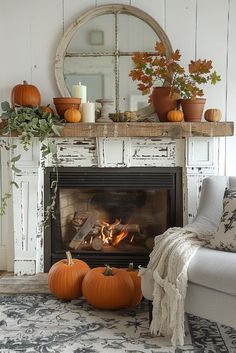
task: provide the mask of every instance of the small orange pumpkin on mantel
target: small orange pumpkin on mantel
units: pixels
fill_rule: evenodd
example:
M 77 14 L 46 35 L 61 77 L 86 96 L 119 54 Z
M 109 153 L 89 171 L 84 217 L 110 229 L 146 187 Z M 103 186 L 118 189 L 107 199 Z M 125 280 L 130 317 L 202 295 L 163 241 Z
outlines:
M 174 109 L 174 110 L 169 111 L 167 115 L 167 120 L 171 122 L 181 122 L 183 119 L 184 115 L 182 111 L 178 109 Z
M 204 116 L 205 120 L 209 122 L 219 122 L 221 120 L 222 114 L 220 109 L 209 109 L 205 111 Z
M 86 274 L 91 268 L 83 261 L 78 259 L 73 259 L 69 250 L 66 253 L 67 259 L 60 260 L 53 265 L 49 271 L 48 278 L 48 285 L 51 292 L 58 298 L 66 300 L 71 300 L 77 298 L 82 295 L 82 283 L 83 279 Z
M 50 104 L 49 104 L 45 106 L 41 106 L 40 109 L 42 113 L 51 113 L 52 115 L 56 115 L 55 114 L 53 110 L 50 106 Z
M 73 107 L 72 107 L 68 109 L 67 109 L 64 114 L 64 117 L 67 122 L 72 123 L 77 123 L 81 121 L 81 114 L 79 110 Z
M 27 81 L 23 81 L 23 84 L 19 84 L 15 86 L 12 90 L 11 95 L 11 101 L 13 108 L 16 104 L 17 105 L 25 107 L 35 107 L 40 106 L 41 100 L 41 99 L 40 93 L 37 87 L 33 85 L 28 83 Z

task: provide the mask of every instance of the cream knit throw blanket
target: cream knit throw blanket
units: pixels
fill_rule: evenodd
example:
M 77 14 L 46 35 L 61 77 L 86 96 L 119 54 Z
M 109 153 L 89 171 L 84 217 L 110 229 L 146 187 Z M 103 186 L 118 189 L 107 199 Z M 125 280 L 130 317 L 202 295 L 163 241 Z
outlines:
M 207 240 L 200 239 L 202 234 L 195 233 L 182 228 L 170 228 L 160 236 L 156 237 L 154 249 L 150 255 L 150 260 L 147 269 L 140 269 L 140 276 L 147 270 L 152 270 L 154 279 L 153 306 L 153 317 L 150 328 L 151 332 L 156 335 L 172 336 L 171 341 L 174 347 L 178 344 L 184 345 L 184 305 L 187 288 L 187 271 L 189 262 L 200 246 L 204 246 Z

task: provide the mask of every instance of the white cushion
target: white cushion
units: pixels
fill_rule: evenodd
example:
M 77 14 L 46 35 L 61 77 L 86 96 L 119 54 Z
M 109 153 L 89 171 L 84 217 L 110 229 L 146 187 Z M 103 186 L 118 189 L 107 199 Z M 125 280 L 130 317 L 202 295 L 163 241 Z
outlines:
M 220 251 L 206 248 L 200 248 L 196 253 L 190 262 L 188 269 L 188 278 L 190 282 L 226 293 L 232 295 L 236 295 L 236 253 Z
M 205 232 L 205 231 L 214 233 L 217 229 L 219 225 L 223 210 L 223 198 L 225 189 L 229 183 L 229 178 L 225 176 L 212 176 L 204 179 L 202 185 L 201 196 L 198 209 L 197 214 L 193 222 L 185 226 L 184 228 L 194 232 Z M 234 178 L 231 178 L 232 183 L 234 182 Z
M 200 248 L 196 253 L 190 262 L 188 269 L 188 280 L 193 283 L 199 285 L 215 290 L 223 292 L 232 295 L 236 296 L 236 253 L 227 252 L 221 251 L 205 248 Z M 152 271 L 147 269 L 141 277 L 142 292 L 145 298 L 151 300 L 153 299 L 153 295 L 154 283 Z

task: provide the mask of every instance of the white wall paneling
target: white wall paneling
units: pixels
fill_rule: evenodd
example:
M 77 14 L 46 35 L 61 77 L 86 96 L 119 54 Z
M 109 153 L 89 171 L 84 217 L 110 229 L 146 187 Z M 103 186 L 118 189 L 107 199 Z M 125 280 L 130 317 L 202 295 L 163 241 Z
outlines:
M 190 60 L 195 60 L 195 49 L 196 27 L 196 0 L 188 1 L 190 0 L 180 0 L 176 1 L 170 0 L 166 0 L 166 31 L 171 43 L 174 50 L 179 49 L 182 55 L 181 62 L 186 68 Z
M 228 35 L 228 24 L 229 4 L 228 0 L 197 0 L 197 24 L 196 47 L 196 57 L 210 59 L 213 61 L 213 67 L 221 76 L 221 81 L 215 86 L 208 84 L 203 86 L 206 98 L 207 98 L 205 109 L 210 108 L 218 108 L 222 110 L 223 114 L 223 120 L 225 120 L 226 108 L 227 72 Z M 221 174 L 225 173 L 225 138 L 220 138 L 220 145 L 219 166 Z M 229 117 L 230 112 L 227 112 Z
M 58 42 L 62 35 L 63 22 L 62 21 L 62 0 L 48 0 L 36 1 L 24 0 L 20 1 L 14 0 L 10 1 L 0 0 L 0 39 L 3 50 L 1 52 L 1 57 L 0 74 L 1 78 L 0 89 L 0 101 L 9 100 L 12 87 L 24 80 L 31 82 L 39 88 L 44 103 L 49 103 L 52 97 L 58 94 L 54 77 L 54 61 L 55 53 Z
M 64 12 L 63 20 L 64 24 L 64 30 L 65 32 L 70 25 L 70 24 L 74 22 L 82 13 L 96 6 L 96 0 L 63 0 Z
M 96 4 L 97 6 L 101 5 L 110 4 L 123 4 L 130 5 L 130 0 L 96 0 Z
M 166 8 L 165 6 L 166 0 L 150 0 L 146 1 L 140 0 L 131 0 L 131 5 L 135 7 L 139 8 L 146 12 L 154 18 L 164 30 L 166 29 L 165 26 L 165 21 L 166 17 L 165 14 Z
M 230 5 L 229 10 L 229 16 L 228 51 L 228 62 L 227 85 L 227 103 L 226 110 L 227 114 L 226 116 L 226 120 L 230 121 L 234 120 L 236 124 L 236 98 L 235 100 L 236 94 L 236 64 L 235 66 L 236 58 L 236 48 L 235 44 L 236 32 L 236 0 L 230 0 L 229 3 Z M 236 175 L 235 151 L 236 151 L 236 137 L 230 137 L 226 139 L 226 162 L 225 160 L 226 168 L 226 175 Z

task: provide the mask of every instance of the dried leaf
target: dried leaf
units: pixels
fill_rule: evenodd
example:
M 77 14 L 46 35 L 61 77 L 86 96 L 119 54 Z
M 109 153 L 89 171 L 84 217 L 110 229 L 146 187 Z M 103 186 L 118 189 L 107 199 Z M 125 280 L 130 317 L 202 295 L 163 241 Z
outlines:
M 160 56 L 164 56 L 166 52 L 164 44 L 161 42 L 156 42 L 156 44 L 155 49 Z
M 171 54 L 171 58 L 175 61 L 179 61 L 181 57 L 180 51 L 178 48 L 176 51 Z

